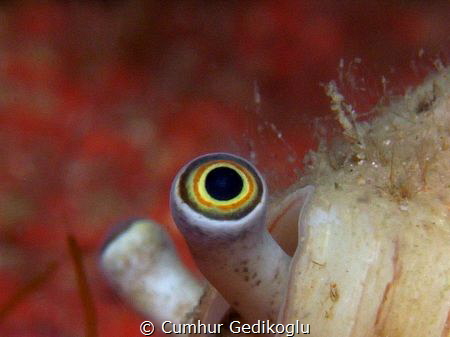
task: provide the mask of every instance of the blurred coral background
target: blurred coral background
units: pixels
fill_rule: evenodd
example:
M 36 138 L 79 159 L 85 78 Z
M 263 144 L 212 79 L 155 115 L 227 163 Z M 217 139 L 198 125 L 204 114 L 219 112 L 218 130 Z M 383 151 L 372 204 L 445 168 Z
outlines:
M 384 1 L 120 1 L 88 2 L 24 1 L 1 1 L 0 9 L 0 337 L 85 336 L 83 300 L 77 284 L 77 276 L 67 242 L 68 235 L 74 238 L 80 247 L 98 321 L 98 336 L 139 336 L 139 324 L 144 318 L 135 313 L 108 287 L 98 267 L 98 253 L 104 239 L 114 223 L 133 216 L 152 217 L 161 223 L 182 243 L 172 225 L 168 208 L 168 193 L 171 180 L 178 168 L 195 155 L 211 151 L 230 151 L 251 158 L 261 167 L 275 192 L 294 181 L 303 157 L 316 143 L 315 129 L 333 121 L 322 84 L 335 79 L 358 112 L 366 112 L 383 96 L 401 93 L 406 88 L 417 83 L 442 60 L 445 64 L 449 56 L 450 4 L 446 1 Z M 183 258 L 192 265 L 185 253 Z

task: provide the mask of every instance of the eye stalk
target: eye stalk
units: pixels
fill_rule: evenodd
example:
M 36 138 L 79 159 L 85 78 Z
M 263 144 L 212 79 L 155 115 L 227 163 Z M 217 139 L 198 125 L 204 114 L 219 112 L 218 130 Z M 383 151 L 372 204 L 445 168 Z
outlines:
M 167 319 L 177 323 L 189 323 L 192 318 L 192 313 L 198 308 L 205 293 L 205 284 L 194 277 L 183 265 L 176 253 L 174 245 L 161 226 L 149 219 L 132 219 L 120 224 L 116 228 L 103 247 L 100 260 L 101 268 L 110 282 L 124 297 L 128 298 L 133 306 L 142 313 L 161 323 Z
M 209 281 L 246 321 L 250 322 L 267 319 L 276 320 L 285 286 L 290 262 L 290 258 L 278 245 L 269 233 L 266 227 L 267 189 L 264 179 L 254 166 L 243 158 L 225 153 L 213 153 L 196 158 L 183 167 L 174 179 L 171 192 L 171 208 L 173 218 L 186 240 L 198 267 Z

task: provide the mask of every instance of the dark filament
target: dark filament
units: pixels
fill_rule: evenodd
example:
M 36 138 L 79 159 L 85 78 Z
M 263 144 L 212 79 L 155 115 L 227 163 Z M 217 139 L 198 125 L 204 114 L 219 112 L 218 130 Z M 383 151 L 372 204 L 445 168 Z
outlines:
M 243 181 L 241 177 L 234 169 L 227 167 L 219 167 L 210 171 L 207 176 L 205 182 L 205 187 L 207 191 L 211 197 L 217 200 L 223 201 L 230 200 L 234 198 L 239 195 L 242 190 L 243 186 Z

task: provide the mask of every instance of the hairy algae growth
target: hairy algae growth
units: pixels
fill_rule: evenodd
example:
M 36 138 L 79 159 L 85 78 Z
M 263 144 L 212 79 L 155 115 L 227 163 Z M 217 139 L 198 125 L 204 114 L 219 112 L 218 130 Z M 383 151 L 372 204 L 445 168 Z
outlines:
M 298 319 L 311 324 L 312 336 L 420 336 L 449 337 L 450 280 L 450 70 L 445 68 L 439 74 L 431 76 L 419 87 L 383 107 L 377 107 L 377 117 L 368 122 L 357 122 L 355 113 L 333 83 L 329 84 L 327 92 L 332 102 L 332 109 L 344 131 L 339 139 L 309 155 L 308 173 L 301 181 L 316 186 L 316 191 L 300 231 L 299 245 L 292 263 L 288 295 L 281 319 L 285 323 Z

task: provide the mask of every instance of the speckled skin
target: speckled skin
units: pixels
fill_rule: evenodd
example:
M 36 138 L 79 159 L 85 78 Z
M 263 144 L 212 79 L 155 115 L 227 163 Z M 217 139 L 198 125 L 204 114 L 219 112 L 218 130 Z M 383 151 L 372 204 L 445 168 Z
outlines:
M 259 233 L 249 233 L 237 241 L 229 242 L 218 242 L 200 247 L 194 244 L 190 244 L 191 251 L 200 269 L 207 278 L 229 302 L 234 309 L 239 312 L 245 321 L 254 322 L 259 319 L 265 319 L 276 320 L 286 284 L 290 259 L 276 243 L 267 231 Z M 208 258 L 204 259 L 206 251 Z M 269 267 L 261 268 L 263 264 Z

